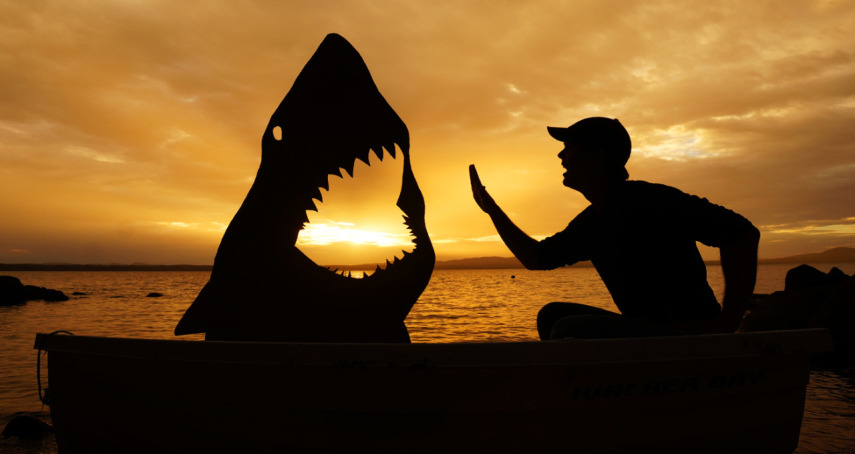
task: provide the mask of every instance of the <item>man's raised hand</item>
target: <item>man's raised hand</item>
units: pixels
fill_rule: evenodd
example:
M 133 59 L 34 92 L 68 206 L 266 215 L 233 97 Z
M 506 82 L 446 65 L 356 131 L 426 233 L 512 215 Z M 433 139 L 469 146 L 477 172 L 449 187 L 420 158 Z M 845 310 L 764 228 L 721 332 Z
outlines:
M 492 209 L 496 208 L 496 204 L 492 198 L 486 190 L 484 185 L 482 184 L 474 164 L 469 166 L 469 172 L 471 185 L 474 199 L 480 208 L 485 212 L 489 214 Z

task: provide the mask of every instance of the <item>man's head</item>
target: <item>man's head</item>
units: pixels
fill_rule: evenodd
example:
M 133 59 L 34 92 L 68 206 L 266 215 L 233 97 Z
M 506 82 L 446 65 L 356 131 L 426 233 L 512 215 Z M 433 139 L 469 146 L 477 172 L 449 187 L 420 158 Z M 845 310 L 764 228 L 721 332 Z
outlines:
M 573 172 L 588 172 L 600 170 L 607 177 L 613 176 L 624 180 L 629 177 L 624 167 L 629 158 L 631 150 L 631 140 L 629 134 L 620 122 L 616 119 L 600 117 L 591 117 L 579 121 L 568 127 L 547 127 L 549 134 L 554 138 L 565 143 L 565 149 L 559 155 L 565 168 Z M 574 164 L 571 160 L 585 166 L 594 166 L 602 168 L 570 169 Z M 569 172 L 565 176 L 565 185 L 573 187 L 567 179 Z M 574 157 L 571 151 L 575 151 L 580 157 Z

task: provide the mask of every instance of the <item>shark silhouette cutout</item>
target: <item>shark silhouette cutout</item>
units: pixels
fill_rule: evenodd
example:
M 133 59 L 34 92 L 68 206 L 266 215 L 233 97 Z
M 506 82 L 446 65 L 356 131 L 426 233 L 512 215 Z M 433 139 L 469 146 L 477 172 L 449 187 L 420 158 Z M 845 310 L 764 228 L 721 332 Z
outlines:
M 262 136 L 262 157 L 256 179 L 221 240 L 210 279 L 174 329 L 176 335 L 206 332 L 206 340 L 333 342 L 409 342 L 405 318 L 429 282 L 436 256 L 425 225 L 425 202 L 411 168 L 408 128 L 380 93 L 359 53 L 342 37 L 332 33 L 326 37 L 296 79 L 292 87 L 273 114 Z M 330 175 L 342 176 L 342 168 L 352 177 L 356 158 L 368 164 L 372 150 L 381 161 L 386 154 L 396 159 L 396 144 L 403 159 L 402 184 L 397 204 L 413 237 L 414 250 L 361 278 L 352 278 L 317 265 L 296 247 L 297 236 L 308 220 L 306 210 L 316 210 L 314 199 L 322 201 L 320 187 L 327 189 Z

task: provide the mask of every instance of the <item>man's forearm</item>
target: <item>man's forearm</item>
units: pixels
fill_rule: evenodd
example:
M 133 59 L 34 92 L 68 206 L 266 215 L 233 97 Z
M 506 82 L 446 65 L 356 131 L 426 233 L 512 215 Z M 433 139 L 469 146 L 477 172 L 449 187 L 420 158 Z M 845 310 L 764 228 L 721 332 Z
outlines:
M 526 234 L 511 221 L 486 190 L 480 179 L 474 165 L 469 165 L 469 172 L 473 196 L 478 206 L 489 215 L 495 227 L 501 238 L 511 251 L 527 269 L 539 269 L 538 260 L 537 241 Z
M 487 212 L 491 219 L 500 237 L 510 250 L 523 265 L 528 269 L 539 269 L 537 246 L 538 242 L 529 236 L 513 223 L 510 219 L 497 205 L 493 205 Z
M 722 270 L 725 283 L 725 290 L 722 302 L 722 320 L 735 330 L 739 325 L 744 313 L 748 309 L 756 281 L 758 250 L 760 232 L 753 226 L 733 242 L 724 246 L 720 249 Z

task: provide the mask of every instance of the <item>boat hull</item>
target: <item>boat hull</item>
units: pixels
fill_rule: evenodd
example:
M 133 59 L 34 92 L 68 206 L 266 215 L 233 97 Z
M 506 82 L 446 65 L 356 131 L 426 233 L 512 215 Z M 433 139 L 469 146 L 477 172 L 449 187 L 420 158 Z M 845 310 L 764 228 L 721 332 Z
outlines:
M 574 452 L 597 453 L 638 452 L 792 452 L 797 446 L 812 352 L 830 349 L 828 333 L 822 330 L 795 331 L 683 337 L 545 342 L 448 344 L 317 344 L 183 341 L 37 335 L 36 347 L 48 352 L 48 376 L 51 414 L 60 452 L 372 452 Z

